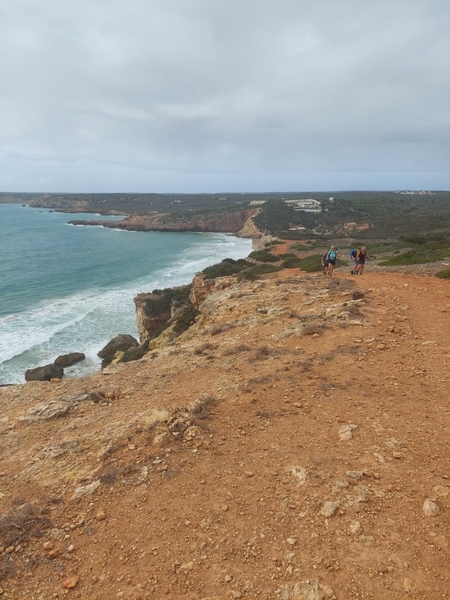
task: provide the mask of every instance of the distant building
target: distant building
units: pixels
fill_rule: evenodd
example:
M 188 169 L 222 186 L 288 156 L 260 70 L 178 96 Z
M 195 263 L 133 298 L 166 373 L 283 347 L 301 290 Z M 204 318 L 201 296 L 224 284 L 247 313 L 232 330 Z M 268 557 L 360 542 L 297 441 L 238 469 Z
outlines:
M 410 191 L 404 190 L 406 191 L 396 191 L 395 193 L 402 195 L 431 195 L 431 196 L 435 195 L 435 193 L 431 191 L 424 190 L 420 191 Z
M 267 201 L 263 200 L 253 200 L 250 202 L 250 206 L 257 206 L 262 205 Z
M 321 212 L 322 209 L 321 204 L 319 201 L 310 198 L 310 199 L 285 200 L 285 203 L 290 206 L 295 210 L 299 211 L 301 210 L 307 212 Z

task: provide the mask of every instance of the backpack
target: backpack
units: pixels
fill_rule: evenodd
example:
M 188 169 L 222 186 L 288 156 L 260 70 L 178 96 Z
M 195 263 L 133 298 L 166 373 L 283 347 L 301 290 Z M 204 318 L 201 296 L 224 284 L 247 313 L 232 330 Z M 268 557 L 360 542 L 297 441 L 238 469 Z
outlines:
M 350 252 L 350 258 L 352 259 L 356 258 L 357 253 L 356 249 L 352 249 Z

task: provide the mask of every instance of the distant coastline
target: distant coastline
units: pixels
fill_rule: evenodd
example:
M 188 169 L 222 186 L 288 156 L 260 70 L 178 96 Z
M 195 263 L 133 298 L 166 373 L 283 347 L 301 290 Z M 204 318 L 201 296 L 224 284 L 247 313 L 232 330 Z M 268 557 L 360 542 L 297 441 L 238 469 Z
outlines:
M 179 218 L 165 213 L 156 213 L 144 215 L 132 215 L 126 217 L 121 221 L 86 220 L 80 219 L 68 221 L 71 225 L 80 226 L 100 226 L 113 229 L 118 229 L 130 231 L 188 232 L 199 233 L 224 233 L 249 238 L 257 238 L 263 236 L 254 224 L 252 218 L 259 211 L 255 210 L 241 210 L 230 213 L 218 214 L 218 213 Z

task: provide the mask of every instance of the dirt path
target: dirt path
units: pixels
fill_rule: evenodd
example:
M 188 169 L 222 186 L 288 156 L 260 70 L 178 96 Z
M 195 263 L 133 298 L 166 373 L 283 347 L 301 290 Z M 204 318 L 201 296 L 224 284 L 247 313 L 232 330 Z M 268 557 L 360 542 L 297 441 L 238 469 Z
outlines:
M 449 437 L 449 394 L 450 286 L 446 281 L 414 275 L 368 271 L 363 277 L 306 275 L 295 269 L 273 274 L 263 281 L 242 283 L 216 290 L 204 303 L 198 323 L 171 347 L 159 349 L 137 362 L 112 367 L 89 378 L 65 380 L 58 384 L 34 383 L 1 389 L 0 566 L 2 598 L 31 600 L 69 597 L 87 599 L 209 599 L 248 598 L 290 600 L 361 599 L 380 600 L 449 598 L 448 521 L 450 500 Z

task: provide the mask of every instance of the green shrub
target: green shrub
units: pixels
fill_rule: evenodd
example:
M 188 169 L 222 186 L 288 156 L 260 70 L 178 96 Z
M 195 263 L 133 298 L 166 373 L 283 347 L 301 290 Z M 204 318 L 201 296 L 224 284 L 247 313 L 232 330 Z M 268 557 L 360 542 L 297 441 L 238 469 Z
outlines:
M 121 357 L 118 362 L 120 363 L 129 362 L 141 359 L 148 351 L 149 344 L 148 340 L 141 345 L 137 347 L 133 347 L 126 350 Z
M 302 244 L 298 244 L 290 246 L 291 249 L 297 251 L 311 251 L 314 247 L 315 246 L 311 243 L 308 245 Z
M 287 258 L 283 261 L 282 266 L 284 268 L 301 268 L 302 259 L 294 255 Z
M 449 254 L 449 251 L 445 249 L 434 249 L 420 248 L 418 249 L 413 249 L 395 256 L 391 257 L 388 259 L 379 263 L 380 266 L 385 266 L 409 265 L 414 264 L 422 264 L 434 262 L 438 260 L 442 260 L 445 256 Z
M 276 256 L 266 250 L 256 250 L 258 251 L 254 251 L 249 254 L 249 258 L 251 258 L 260 262 L 278 262 L 280 259 Z
M 238 280 L 248 280 L 252 281 L 256 280 L 263 275 L 281 270 L 281 268 L 268 264 L 265 263 L 253 266 L 241 272 L 238 277 Z
M 151 339 L 155 339 L 160 336 L 163 332 L 173 324 L 174 324 L 173 331 L 173 338 L 177 337 L 186 331 L 194 322 L 199 312 L 190 302 L 183 311 L 177 316 L 168 320 L 156 330 L 152 334 Z
M 184 311 L 179 315 L 175 319 L 174 333 L 180 335 L 184 332 L 195 322 L 195 318 L 199 315 L 199 311 L 192 305 L 188 305 Z
M 450 279 L 450 269 L 447 269 L 440 271 L 437 273 L 436 272 L 436 277 L 444 279 Z
M 207 267 L 202 271 L 205 275 L 205 279 L 214 279 L 220 277 L 236 275 L 253 264 L 243 259 L 235 260 L 227 258 L 220 263 Z
M 321 260 L 321 255 L 311 255 L 300 260 L 299 266 L 301 270 L 308 272 L 318 272 L 323 270 L 323 266 Z
M 156 289 L 152 291 L 153 297 L 147 299 L 145 305 L 145 312 L 146 316 L 150 317 L 159 315 L 164 312 L 170 311 L 172 300 L 179 301 L 188 301 L 192 285 L 187 285 L 171 288 L 167 288 L 162 290 Z

